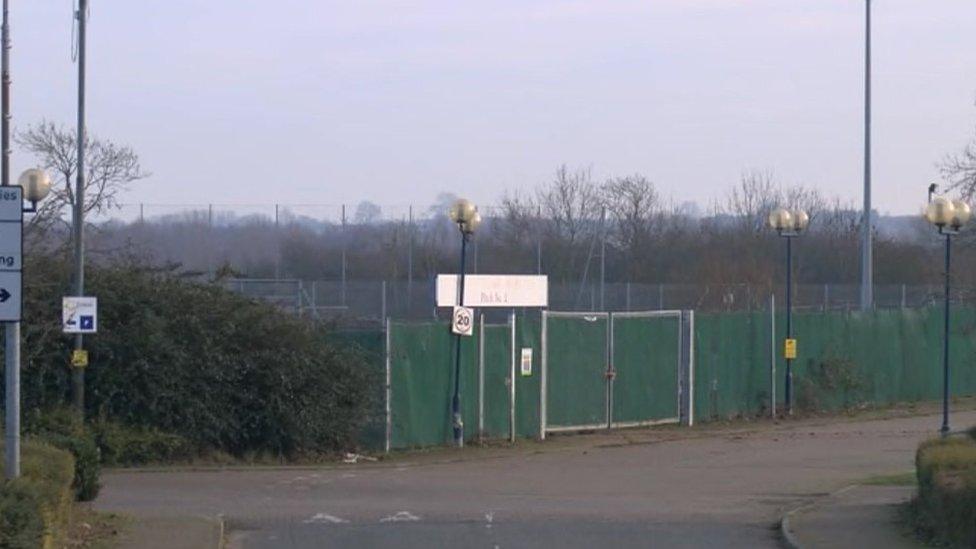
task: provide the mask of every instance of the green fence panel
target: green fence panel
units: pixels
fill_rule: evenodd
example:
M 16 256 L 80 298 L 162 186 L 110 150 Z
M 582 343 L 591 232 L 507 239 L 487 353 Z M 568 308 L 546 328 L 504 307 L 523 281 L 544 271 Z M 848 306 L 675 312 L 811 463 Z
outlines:
M 607 384 L 606 375 L 608 356 L 608 320 L 607 314 L 582 316 L 548 316 L 547 321 L 547 370 L 546 374 L 547 392 L 547 428 L 604 426 L 607 420 L 606 399 Z
M 756 313 L 727 313 L 723 314 L 695 314 L 695 338 L 694 415 L 696 421 L 725 418 L 741 414 L 757 414 L 768 410 L 770 385 L 769 364 L 768 316 Z
M 531 375 L 522 375 L 520 365 L 517 365 L 516 380 L 516 436 L 527 438 L 538 438 L 540 429 L 541 363 L 542 352 L 541 347 L 541 322 L 538 315 L 519 315 L 516 319 L 516 354 L 520 358 L 522 348 L 531 348 L 533 357 L 531 371 Z
M 678 379 L 680 352 L 679 338 L 680 316 L 648 316 L 614 315 L 612 322 L 614 380 L 613 384 L 612 419 L 614 423 L 634 423 L 678 418 Z
M 488 438 L 508 438 L 510 431 L 510 386 L 508 381 L 510 376 L 512 354 L 511 327 L 507 325 L 486 325 L 484 329 L 485 345 L 484 384 L 484 430 L 483 435 Z
M 449 444 L 453 438 L 451 407 L 454 383 L 455 337 L 450 331 L 449 324 L 445 323 L 419 324 L 392 323 L 390 336 L 391 350 L 391 411 L 392 421 L 391 448 L 399 448 Z M 477 437 L 477 374 L 478 337 L 461 337 L 461 407 L 466 439 L 471 440 Z

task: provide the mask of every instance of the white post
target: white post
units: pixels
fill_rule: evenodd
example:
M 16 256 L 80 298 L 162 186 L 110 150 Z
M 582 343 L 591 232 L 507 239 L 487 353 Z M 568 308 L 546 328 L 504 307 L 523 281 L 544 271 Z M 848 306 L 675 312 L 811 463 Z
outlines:
M 387 288 L 385 280 L 381 282 L 381 319 L 387 318 Z
M 510 374 L 510 388 L 509 386 L 510 407 L 509 412 L 510 442 L 514 443 L 516 439 L 516 389 L 517 359 L 518 353 L 517 348 L 516 325 L 516 315 L 514 309 L 510 314 L 509 322 L 510 326 L 511 355 Z
M 485 379 L 485 316 L 482 312 L 480 316 L 479 337 L 478 374 L 478 436 L 482 441 L 484 437 L 484 409 Z
M 540 381 L 540 401 L 539 405 L 540 411 L 540 429 L 539 436 L 540 440 L 545 440 L 547 421 L 547 400 L 546 398 L 547 390 L 547 323 L 548 311 L 542 311 L 541 338 L 541 358 Z

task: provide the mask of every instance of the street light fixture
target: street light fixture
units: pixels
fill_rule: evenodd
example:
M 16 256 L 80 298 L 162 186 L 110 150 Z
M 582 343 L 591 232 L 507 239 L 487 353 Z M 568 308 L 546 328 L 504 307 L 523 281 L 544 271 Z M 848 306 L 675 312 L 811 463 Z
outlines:
M 18 185 L 22 187 L 24 191 L 24 198 L 31 203 L 31 207 L 24 210 L 26 212 L 36 212 L 38 202 L 42 201 L 50 193 L 51 185 L 51 180 L 46 171 L 36 168 L 25 170 L 18 178 Z
M 808 213 L 801 209 L 791 211 L 785 208 L 776 208 L 769 214 L 768 221 L 770 227 L 776 231 L 778 235 L 786 240 L 786 334 L 783 350 L 786 362 L 785 383 L 785 402 L 788 414 L 792 415 L 793 411 L 792 400 L 792 362 L 796 357 L 796 342 L 793 338 L 792 327 L 792 240 L 808 228 L 810 219 Z
M 945 265 L 944 279 L 945 283 L 944 304 L 943 383 L 943 421 L 940 431 L 943 437 L 948 436 L 950 430 L 949 423 L 949 340 L 950 318 L 950 278 L 951 256 L 951 237 L 959 233 L 960 229 L 970 220 L 972 214 L 969 204 L 960 200 L 953 200 L 943 197 L 937 197 L 930 200 L 925 210 L 924 216 L 926 220 L 937 228 L 940 235 L 945 235 Z
M 463 307 L 467 243 L 481 224 L 482 219 L 475 205 L 467 199 L 458 199 L 449 212 L 450 219 L 457 224 L 461 237 L 461 246 L 460 267 L 458 283 L 457 306 Z M 452 419 L 454 440 L 456 447 L 463 447 L 463 422 L 460 405 L 460 367 L 462 334 L 456 334 L 456 344 L 454 382 L 454 388 L 452 402 Z
M 4 364 L 5 374 L 5 473 L 7 479 L 13 479 L 20 476 L 21 430 L 21 401 L 20 378 L 21 371 L 20 350 L 21 339 L 20 322 L 6 322 L 5 330 Z M 37 212 L 37 202 L 44 199 L 50 191 L 51 179 L 43 169 L 28 169 L 19 176 L 18 185 L 22 187 L 24 198 L 32 204 L 29 208 L 22 207 L 23 212 Z M 2 186 L 7 187 L 8 172 L 4 169 Z M 4 165 L 8 164 L 7 151 L 3 151 Z

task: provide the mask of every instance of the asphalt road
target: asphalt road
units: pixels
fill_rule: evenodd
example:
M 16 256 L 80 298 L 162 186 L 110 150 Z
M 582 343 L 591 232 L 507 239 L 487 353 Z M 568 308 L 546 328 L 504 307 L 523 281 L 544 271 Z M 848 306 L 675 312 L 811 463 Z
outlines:
M 940 418 L 931 416 L 871 420 L 768 423 L 745 428 L 663 429 L 567 437 L 522 448 L 442 452 L 403 456 L 382 463 L 314 468 L 150 472 L 128 471 L 107 473 L 96 507 L 139 515 L 222 515 L 228 523 L 232 548 L 313 547 L 778 547 L 780 542 L 776 524 L 782 512 L 868 476 L 912 469 L 916 443 L 936 434 Z M 976 411 L 955 413 L 954 425 L 976 425 Z

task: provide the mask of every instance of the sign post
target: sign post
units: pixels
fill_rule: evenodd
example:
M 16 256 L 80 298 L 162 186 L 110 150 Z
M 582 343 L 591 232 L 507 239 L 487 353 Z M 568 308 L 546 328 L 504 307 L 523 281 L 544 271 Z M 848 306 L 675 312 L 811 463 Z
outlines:
M 22 267 L 23 189 L 18 186 L 2 186 L 0 190 L 0 320 L 5 326 L 5 418 L 5 468 L 7 479 L 20 477 L 20 322 L 22 315 Z

